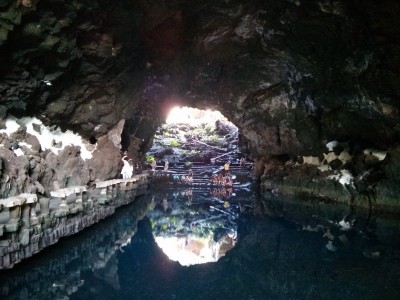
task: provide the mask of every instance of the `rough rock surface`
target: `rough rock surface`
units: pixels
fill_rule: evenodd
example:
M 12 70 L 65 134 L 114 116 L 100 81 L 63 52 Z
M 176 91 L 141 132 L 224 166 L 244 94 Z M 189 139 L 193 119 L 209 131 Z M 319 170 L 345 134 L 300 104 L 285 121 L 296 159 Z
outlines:
M 39 201 L 36 194 L 22 194 L 18 196 L 0 200 L 0 270 L 11 268 L 16 264 L 49 246 L 58 242 L 60 238 L 72 235 L 113 214 L 116 208 L 134 201 L 136 197 L 144 194 L 147 189 L 147 175 L 143 174 L 135 178 L 125 179 L 119 182 L 111 181 L 99 182 L 102 188 L 87 190 L 86 186 L 74 187 L 52 191 L 52 199 L 41 197 Z
M 77 149 L 70 149 L 54 158 L 38 155 L 17 158 L 2 152 L 2 193 L 12 194 L 36 187 L 35 181 L 47 188 L 55 178 L 54 171 L 65 163 L 69 174 L 56 176 L 61 185 L 69 185 L 68 175 L 83 183 L 118 176 L 120 149 L 137 160 L 143 160 L 143 154 L 151 145 L 154 132 L 172 105 L 179 104 L 219 110 L 239 128 L 243 145 L 257 162 L 256 169 L 264 181 L 292 179 L 292 185 L 305 187 L 308 169 L 312 169 L 310 177 L 326 186 L 336 186 L 341 197 L 331 196 L 336 199 L 353 200 L 360 195 L 369 199 L 386 198 L 390 204 L 397 200 L 392 187 L 399 186 L 398 163 L 400 73 L 400 18 L 400 4 L 396 0 L 372 1 L 349 0 L 345 1 L 314 0 L 310 1 L 234 0 L 214 1 L 114 1 L 104 0 L 68 2 L 49 0 L 14 1 L 2 0 L 0 6 L 0 113 L 3 123 L 8 115 L 35 116 L 48 125 L 54 125 L 77 132 L 89 142 L 97 145 L 98 157 L 88 161 L 72 158 Z M 293 166 L 300 157 L 322 157 L 333 151 L 327 151 L 325 145 L 334 139 L 344 146 L 353 158 L 350 162 L 327 163 L 330 167 L 322 171 L 315 165 L 299 170 Z M 121 136 L 121 149 L 112 145 L 105 137 L 121 120 L 125 120 Z M 388 151 L 387 158 L 377 161 L 363 152 L 369 148 Z M 349 174 L 347 185 L 340 183 L 340 177 Z M 310 184 L 310 192 L 317 193 L 317 189 Z

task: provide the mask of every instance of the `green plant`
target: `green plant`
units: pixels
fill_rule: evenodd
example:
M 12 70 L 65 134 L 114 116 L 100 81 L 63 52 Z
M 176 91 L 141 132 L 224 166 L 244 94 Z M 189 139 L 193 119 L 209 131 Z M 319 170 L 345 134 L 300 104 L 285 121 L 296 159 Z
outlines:
M 214 130 L 214 126 L 211 124 L 207 123 L 204 128 L 207 133 L 209 134 Z
M 174 140 L 170 142 L 170 146 L 173 147 L 179 147 L 180 145 L 181 144 L 177 141 Z
M 201 158 L 201 152 L 197 150 L 192 150 L 188 153 L 188 157 L 192 160 L 197 160 Z
M 146 154 L 146 163 L 149 164 L 151 164 L 154 160 L 155 162 L 155 158 L 152 156 L 148 154 Z

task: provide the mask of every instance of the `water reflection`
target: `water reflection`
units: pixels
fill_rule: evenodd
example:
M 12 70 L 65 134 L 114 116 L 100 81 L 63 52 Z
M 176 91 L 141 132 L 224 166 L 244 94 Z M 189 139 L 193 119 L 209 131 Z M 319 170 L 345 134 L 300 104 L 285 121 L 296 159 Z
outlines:
M 251 197 L 235 197 L 231 190 L 227 192 L 226 189 L 214 189 L 210 190 L 194 189 L 190 187 L 181 189 L 158 189 L 152 197 L 153 209 L 148 215 L 152 224 L 153 234 L 158 245 L 171 260 L 179 262 L 182 266 L 186 266 L 211 262 L 215 262 L 235 246 L 237 235 L 237 218 L 245 205 L 251 206 Z
M 123 253 L 125 248 L 130 244 L 132 237 L 137 230 L 137 222 L 144 218 L 149 208 L 149 200 L 141 196 L 132 203 L 117 210 L 114 215 L 72 237 L 60 240 L 57 244 L 47 248 L 42 252 L 17 265 L 13 270 L 0 270 L 0 299 L 67 299 L 79 291 L 79 289 L 88 284 L 83 274 L 90 272 L 97 278 L 102 280 L 116 290 L 120 290 L 120 279 L 118 273 L 118 254 Z
M 283 197 L 271 194 L 263 196 L 257 203 L 256 211 L 260 214 L 275 218 L 283 219 L 296 225 L 297 229 L 308 232 L 312 232 L 322 237 L 324 243 L 325 249 L 331 252 L 344 251 L 352 250 L 356 248 L 361 251 L 362 255 L 367 258 L 379 258 L 383 253 L 384 249 L 387 245 L 400 247 L 400 222 L 397 216 L 373 211 L 372 209 L 357 208 L 343 203 L 326 202 L 319 199 L 312 199 L 305 197 Z M 354 245 L 355 238 L 358 244 Z
M 0 299 L 198 299 L 333 299 L 397 299 L 400 294 L 400 224 L 398 218 L 389 218 L 359 210 L 349 211 L 349 206 L 275 197 L 254 201 L 252 194 L 239 191 L 229 201 L 229 206 L 225 209 L 223 199 L 211 197 L 209 191 L 183 189 L 151 191 L 148 195 L 117 211 L 116 215 L 75 236 L 64 241 L 20 264 L 14 269 L 0 272 Z M 209 239 L 214 242 L 233 233 L 230 229 L 238 231 L 235 246 L 215 263 L 185 266 L 170 260 L 156 243 L 154 236 L 171 237 L 173 232 L 185 242 L 186 237 L 203 233 L 202 239 L 212 232 Z M 258 217 L 240 213 L 240 202 L 247 211 L 254 202 L 256 213 L 270 217 Z M 330 240 L 335 250 L 327 249 Z M 165 211 L 163 204 L 165 197 L 168 205 Z M 150 218 L 144 217 L 149 209 Z M 201 220 L 206 220 L 215 222 L 208 223 Z

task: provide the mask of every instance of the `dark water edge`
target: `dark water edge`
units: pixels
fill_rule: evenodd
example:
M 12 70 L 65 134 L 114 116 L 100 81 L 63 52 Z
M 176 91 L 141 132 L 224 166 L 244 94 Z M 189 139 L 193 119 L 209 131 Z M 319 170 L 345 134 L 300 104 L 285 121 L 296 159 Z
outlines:
M 155 191 L 118 210 L 115 215 L 73 237 L 61 241 L 56 245 L 9 270 L 0 272 L 0 299 L 7 299 L 308 299 L 400 299 L 400 280 L 399 221 L 395 219 L 386 219 L 382 216 L 376 217 L 357 212 L 350 215 L 346 206 L 328 206 L 318 203 L 300 203 L 294 200 L 274 198 L 259 200 L 251 199 L 258 216 L 250 215 L 250 211 L 238 215 L 238 241 L 235 247 L 216 263 L 184 267 L 168 259 L 155 242 L 152 231 L 152 222 L 146 215 L 147 210 L 154 207 L 154 196 L 158 197 Z M 253 194 L 242 194 L 240 198 L 232 199 L 230 209 L 235 209 L 235 201 L 249 201 Z M 337 225 L 341 219 L 348 221 L 357 220 L 348 231 Z M 334 248 L 327 247 L 329 240 Z M 196 193 L 191 200 L 196 203 Z M 171 195 L 170 204 L 174 201 Z

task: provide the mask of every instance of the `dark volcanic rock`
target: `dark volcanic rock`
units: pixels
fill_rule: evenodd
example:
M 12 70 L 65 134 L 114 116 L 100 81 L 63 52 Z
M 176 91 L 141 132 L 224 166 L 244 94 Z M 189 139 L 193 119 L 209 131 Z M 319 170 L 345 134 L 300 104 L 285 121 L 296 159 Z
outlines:
M 375 167 L 388 162 L 373 158 L 364 157 L 363 150 L 369 148 L 395 152 L 399 138 L 400 56 L 400 4 L 394 0 L 374 1 L 370 0 L 312 1 L 210 1 L 113 1 L 105 0 L 64 2 L 47 0 L 25 1 L 0 1 L 0 116 L 4 119 L 11 114 L 36 116 L 46 124 L 73 130 L 97 146 L 97 150 L 111 153 L 109 162 L 95 168 L 85 167 L 79 175 L 86 180 L 91 176 L 106 178 L 117 176 L 121 149 L 137 160 L 143 160 L 143 155 L 151 146 L 155 130 L 173 105 L 178 104 L 219 110 L 239 128 L 241 142 L 258 162 L 256 169 L 260 176 L 271 158 L 288 157 L 287 162 L 280 160 L 281 168 L 290 170 L 285 164 L 298 156 L 320 156 L 326 150 L 325 143 L 334 140 L 348 144 L 353 160 L 353 170 L 346 169 L 347 160 L 336 161 L 324 178 L 344 178 L 344 172 L 354 178 Z M 120 143 L 123 148 L 99 141 L 121 121 L 125 120 Z M 363 159 L 362 169 L 355 171 L 362 164 L 354 164 Z M 391 157 L 390 163 L 394 165 L 398 158 Z

